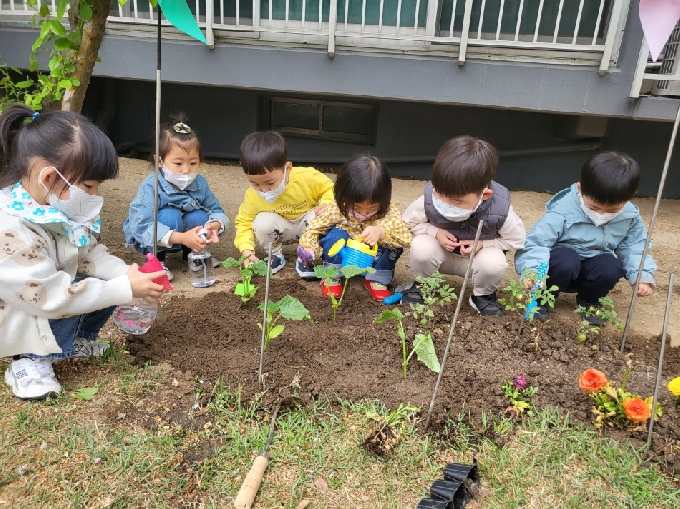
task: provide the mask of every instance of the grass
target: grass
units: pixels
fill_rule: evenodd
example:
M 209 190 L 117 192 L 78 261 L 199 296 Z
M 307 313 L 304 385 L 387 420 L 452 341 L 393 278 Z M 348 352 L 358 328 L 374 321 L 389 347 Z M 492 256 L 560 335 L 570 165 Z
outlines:
M 654 465 L 648 466 L 634 447 L 599 436 L 593 429 L 572 424 L 552 409 L 543 409 L 517 426 L 506 420 L 487 417 L 480 423 L 470 423 L 464 410 L 451 417 L 442 435 L 419 433 L 417 410 L 406 405 L 390 411 L 376 401 L 354 402 L 324 399 L 312 402 L 305 408 L 281 412 L 270 451 L 271 461 L 256 503 L 259 508 L 295 508 L 303 498 L 311 502 L 309 507 L 330 508 L 364 507 L 373 509 L 414 507 L 448 462 L 470 463 L 474 455 L 479 461 L 482 483 L 481 495 L 467 506 L 473 508 L 671 508 L 680 506 L 679 486 Z M 232 501 L 252 463 L 266 441 L 270 416 L 256 398 L 249 402 L 220 383 L 187 397 L 188 419 L 171 419 L 173 376 L 159 368 L 132 366 L 127 356 L 116 350 L 103 361 L 70 363 L 59 370 L 65 387 L 61 397 L 43 402 L 19 402 L 3 383 L 0 395 L 0 507 L 225 507 Z M 381 459 L 359 446 L 381 420 L 387 420 L 402 438 L 390 456 Z M 79 388 L 96 385 L 100 390 L 91 402 L 73 398 Z M 139 419 L 118 419 L 112 408 L 135 412 Z M 500 449 L 487 437 L 494 433 L 505 437 L 506 445 Z

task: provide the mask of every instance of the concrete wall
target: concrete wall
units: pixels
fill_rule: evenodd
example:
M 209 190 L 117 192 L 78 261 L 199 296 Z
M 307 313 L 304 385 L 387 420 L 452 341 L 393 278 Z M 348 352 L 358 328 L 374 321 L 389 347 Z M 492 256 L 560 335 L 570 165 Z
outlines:
M 297 164 L 310 163 L 335 167 L 355 153 L 368 152 L 386 160 L 392 174 L 427 179 L 437 150 L 445 140 L 460 134 L 469 134 L 487 139 L 497 147 L 501 154 L 501 165 L 498 172 L 498 180 L 509 187 L 554 192 L 577 180 L 581 165 L 595 151 L 582 149 L 599 142 L 601 149 L 626 151 L 638 160 L 644 172 L 640 192 L 644 195 L 655 195 L 672 127 L 671 123 L 624 119 L 609 119 L 605 136 L 601 139 L 577 141 L 557 138 L 558 127 L 564 119 L 564 115 L 473 107 L 380 100 L 376 146 L 368 146 L 287 136 L 290 158 Z M 200 133 L 204 150 L 209 155 L 236 159 L 241 138 L 258 128 L 258 104 L 260 92 L 218 87 L 164 84 L 162 90 L 164 118 L 168 112 L 183 111 L 189 116 L 190 125 Z M 151 147 L 154 124 L 155 88 L 154 83 L 116 79 L 116 112 L 108 131 L 115 143 L 135 141 L 142 146 Z M 680 198 L 680 154 L 676 154 L 668 179 L 665 197 Z M 103 99 L 103 79 L 93 81 L 85 111 L 94 117 L 101 107 Z

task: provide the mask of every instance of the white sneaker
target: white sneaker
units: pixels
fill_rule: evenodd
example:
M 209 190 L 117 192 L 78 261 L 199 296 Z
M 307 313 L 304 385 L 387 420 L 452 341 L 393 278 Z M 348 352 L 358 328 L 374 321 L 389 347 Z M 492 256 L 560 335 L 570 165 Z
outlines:
M 213 267 L 213 268 L 217 268 L 221 266 L 223 264 L 213 256 L 211 256 L 211 260 Z
M 105 352 L 109 349 L 109 343 L 96 341 L 92 341 L 82 338 L 77 337 L 74 341 L 72 353 L 72 359 L 78 360 L 83 359 L 89 359 L 90 357 L 94 357 L 98 358 L 103 356 Z
M 47 397 L 53 397 L 60 393 L 61 387 L 52 368 L 52 359 L 38 359 L 22 358 L 18 360 L 12 360 L 5 373 L 5 381 L 12 389 L 13 394 L 17 397 L 23 399 L 43 399 Z
M 161 262 L 161 264 L 166 273 L 168 280 L 168 281 L 172 281 L 174 276 L 173 275 L 166 265 L 165 262 Z

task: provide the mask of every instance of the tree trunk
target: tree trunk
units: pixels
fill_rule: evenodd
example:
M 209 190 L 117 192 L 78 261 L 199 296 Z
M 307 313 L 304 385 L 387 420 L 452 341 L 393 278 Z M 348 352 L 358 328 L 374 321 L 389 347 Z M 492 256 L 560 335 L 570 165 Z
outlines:
M 111 9 L 111 0 L 74 0 L 69 9 L 69 19 L 71 31 L 77 30 L 80 17 L 78 7 L 81 2 L 86 3 L 92 8 L 93 14 L 91 19 L 84 22 L 83 33 L 79 48 L 75 53 L 75 62 L 76 70 L 72 77 L 80 81 L 79 87 L 74 86 L 66 91 L 62 100 L 62 110 L 80 113 L 93 70 L 104 33 L 106 21 Z

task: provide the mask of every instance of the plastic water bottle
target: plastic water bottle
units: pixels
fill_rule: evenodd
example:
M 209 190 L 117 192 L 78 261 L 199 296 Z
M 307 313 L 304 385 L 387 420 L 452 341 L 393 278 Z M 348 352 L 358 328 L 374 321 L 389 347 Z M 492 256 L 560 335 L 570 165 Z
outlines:
M 152 326 L 157 315 L 157 305 L 140 298 L 135 298 L 128 304 L 117 306 L 113 313 L 113 320 L 116 326 L 125 332 L 130 334 L 137 335 L 146 333 Z M 146 273 L 157 272 L 164 269 L 156 257 L 152 254 L 147 254 L 147 262 L 139 268 L 140 272 Z M 168 290 L 174 289 L 165 275 L 155 279 L 152 282 L 163 285 Z
M 119 306 L 114 310 L 113 317 L 113 321 L 120 329 L 129 334 L 138 335 L 146 333 L 152 326 L 157 315 L 157 305 L 140 298 L 135 298 L 131 303 Z
M 207 247 L 198 253 L 193 252 L 189 253 L 188 258 L 189 272 L 192 286 L 199 288 L 209 287 L 215 283 L 214 269 L 212 263 L 212 257 Z M 196 233 L 202 238 L 207 241 L 207 232 L 204 228 Z

